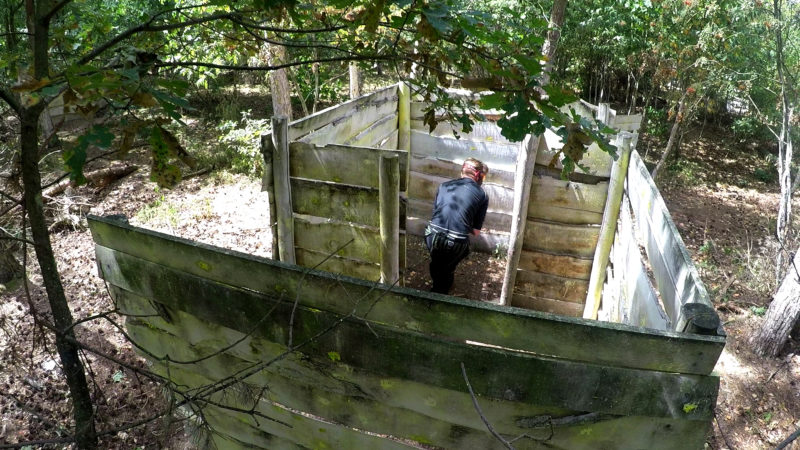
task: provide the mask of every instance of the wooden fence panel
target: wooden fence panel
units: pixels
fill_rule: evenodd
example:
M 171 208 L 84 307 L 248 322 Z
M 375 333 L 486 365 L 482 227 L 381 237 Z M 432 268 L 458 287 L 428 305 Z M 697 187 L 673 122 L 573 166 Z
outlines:
M 511 215 L 500 212 L 488 211 L 484 223 L 484 229 L 482 232 L 489 232 L 492 230 L 510 230 Z M 413 199 L 408 199 L 408 216 L 428 220 L 432 217 L 433 207 L 432 202 Z
M 397 113 L 393 113 L 378 119 L 368 127 L 356 135 L 348 139 L 343 143 L 347 145 L 358 146 L 374 147 L 388 137 L 392 132 L 397 130 L 398 118 Z
M 365 262 L 380 262 L 380 234 L 378 229 L 344 222 L 337 222 L 310 217 L 295 216 L 294 220 L 295 234 L 295 244 L 297 248 L 332 254 Z
M 460 176 L 462 163 L 412 155 L 410 162 L 410 170 L 413 172 L 452 179 Z M 514 188 L 514 172 L 510 172 L 490 167 L 489 171 L 484 182 L 509 188 Z
M 576 168 L 576 172 L 605 178 L 610 177 L 613 160 L 609 154 L 600 149 L 597 144 L 592 144 L 589 148 L 580 162 L 587 170 Z M 560 159 L 554 159 L 559 149 L 563 147 L 563 143 L 560 136 L 549 130 L 542 135 L 544 139 L 540 140 L 545 147 L 541 148 L 538 153 L 536 163 L 543 166 L 550 166 L 560 170 L 563 166 Z
M 408 192 L 409 198 L 433 203 L 438 189 L 441 184 L 458 177 L 447 178 L 410 171 L 410 184 Z M 491 183 L 484 183 L 482 187 L 489 199 L 489 211 L 507 214 L 511 214 L 513 207 L 513 189 L 503 186 Z
M 296 256 L 297 264 L 301 266 L 345 275 L 371 281 L 380 281 L 380 267 L 378 264 L 361 260 L 337 256 L 328 253 L 310 250 L 298 247 L 296 250 Z
M 330 144 L 344 144 L 362 135 L 362 132 L 368 132 L 373 124 L 378 120 L 390 116 L 396 116 L 397 112 L 397 101 L 387 101 L 380 102 L 370 102 L 366 104 L 341 121 L 334 121 L 317 130 L 296 140 L 298 141 L 315 144 L 325 145 Z M 396 129 L 396 119 L 394 125 Z M 387 134 L 389 130 L 384 130 Z
M 377 189 L 319 181 L 291 178 L 291 186 L 292 206 L 295 213 L 328 218 L 339 221 L 350 222 L 375 227 L 379 227 L 379 193 Z
M 519 269 L 570 278 L 584 280 L 588 280 L 591 270 L 592 259 L 588 258 L 584 258 L 572 256 L 547 253 L 535 251 L 528 251 L 522 250 L 519 263 Z
M 628 177 L 629 195 L 638 226 L 646 238 L 645 247 L 667 315 L 673 324 L 678 322 L 681 305 L 690 302 L 702 303 L 712 307 L 705 287 L 702 283 L 676 227 L 671 218 L 662 198 L 637 152 L 633 152 Z
M 419 157 L 437 158 L 449 161 L 461 162 L 468 157 L 475 157 L 488 165 L 490 170 L 495 169 L 514 173 L 516 157 L 520 144 L 507 144 L 491 142 L 459 140 L 452 138 L 437 137 L 411 129 L 411 143 L 413 154 Z
M 454 131 L 463 140 L 492 142 L 506 144 L 514 144 L 514 142 L 509 140 L 503 136 L 501 128 L 494 122 L 488 122 L 480 121 L 474 123 L 472 131 L 468 133 L 464 133 L 461 125 L 457 123 L 453 124 L 448 122 L 440 122 L 430 135 L 449 138 L 455 138 Z M 411 125 L 412 129 L 425 133 L 429 133 L 429 127 L 424 124 L 422 120 L 412 120 Z
M 531 198 L 528 210 L 528 217 L 534 219 L 541 219 L 568 224 L 599 224 L 602 220 L 602 214 L 606 199 L 608 188 L 608 183 L 588 184 L 557 179 L 544 175 L 535 175 L 531 188 Z
M 382 151 L 400 156 L 402 174 L 407 170 L 407 152 L 399 150 L 381 150 L 364 147 L 353 147 L 338 145 L 330 145 L 320 146 L 299 142 L 294 142 L 289 145 L 290 151 L 290 175 L 294 177 L 376 188 L 378 187 L 378 161 Z M 401 177 L 401 191 L 405 189 L 404 177 Z
M 599 227 L 594 226 L 569 225 L 528 220 L 525 231 L 525 236 L 522 249 L 530 251 L 542 251 L 550 253 L 583 257 L 590 257 L 594 254 L 599 234 Z
M 501 307 L 484 302 L 472 301 L 395 287 L 389 292 L 375 292 L 371 283 L 347 278 L 347 288 L 342 287 L 337 276 L 323 272 L 308 271 L 298 267 L 190 241 L 135 227 L 113 220 L 89 216 L 89 222 L 93 237 L 97 244 L 99 261 L 103 261 L 104 246 L 118 251 L 117 256 L 141 257 L 158 264 L 165 264 L 192 275 L 236 286 L 274 298 L 301 299 L 304 306 L 348 315 L 356 306 L 356 315 L 377 322 L 432 335 L 441 335 L 544 355 L 555 355 L 572 360 L 671 372 L 706 374 L 711 373 L 724 344 L 724 338 L 671 332 L 646 332 L 635 327 L 580 319 L 569 319 L 538 312 Z M 243 308 L 243 316 L 261 317 L 269 307 L 258 303 L 221 305 L 227 308 Z M 105 267 L 99 262 L 105 276 L 115 276 L 114 264 Z M 238 320 L 242 313 L 232 313 L 231 320 Z M 361 297 L 359 305 L 353 302 Z
M 358 114 L 362 110 L 369 107 L 374 107 L 386 104 L 393 105 L 393 110 L 397 111 L 397 85 L 392 85 L 365 96 L 328 108 L 306 117 L 295 121 L 289 124 L 289 141 L 295 141 L 308 134 L 326 126 L 332 123 L 341 123 L 346 121 L 351 117 Z
M 517 276 L 517 280 L 514 291 L 523 294 L 534 297 L 540 297 L 564 301 L 581 304 L 585 302 L 588 285 L 588 281 L 523 270 L 518 270 Z
M 577 303 L 541 297 L 537 297 L 523 294 L 516 291 L 512 294 L 511 305 L 517 307 L 570 317 L 581 317 L 583 312 L 584 305 L 581 303 Z

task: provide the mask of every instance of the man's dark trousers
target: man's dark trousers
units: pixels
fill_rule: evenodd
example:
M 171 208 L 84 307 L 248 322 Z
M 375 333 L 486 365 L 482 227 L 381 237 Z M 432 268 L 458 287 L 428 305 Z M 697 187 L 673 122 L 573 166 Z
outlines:
M 464 259 L 469 253 L 469 240 L 457 241 L 448 238 L 446 234 L 442 233 L 431 233 L 426 236 L 426 244 L 430 253 L 431 258 L 430 267 L 430 272 L 433 282 L 432 292 L 448 294 L 454 280 L 454 273 L 458 263 Z

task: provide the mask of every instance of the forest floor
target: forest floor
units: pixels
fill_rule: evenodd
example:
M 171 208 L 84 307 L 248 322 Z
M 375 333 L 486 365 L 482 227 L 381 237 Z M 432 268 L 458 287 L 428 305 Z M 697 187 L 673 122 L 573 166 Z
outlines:
M 775 286 L 773 263 L 777 246 L 772 235 L 777 207 L 777 184 L 769 179 L 769 153 L 732 140 L 731 134 L 718 128 L 693 129 L 684 140 L 681 159 L 670 166 L 659 187 L 724 323 L 729 338 L 715 371 L 720 377 L 720 390 L 715 417 L 708 438 L 708 449 L 771 449 L 800 426 L 800 359 L 798 342 L 791 342 L 780 359 L 764 359 L 753 355 L 749 341 L 760 325 Z M 67 294 L 76 320 L 97 317 L 76 327 L 79 338 L 98 350 L 118 358 L 113 363 L 86 352 L 100 430 L 113 430 L 103 435 L 101 448 L 192 448 L 191 431 L 185 430 L 179 420 L 167 423 L 161 420 L 130 429 L 120 429 L 124 424 L 143 419 L 169 407 L 158 385 L 131 369 L 147 367 L 120 332 L 121 317 L 113 313 L 113 302 L 95 267 L 93 240 L 82 222 L 54 229 L 53 243 Z M 107 186 L 85 186 L 69 191 L 50 206 L 54 215 L 124 214 L 136 225 L 260 256 L 271 256 L 271 233 L 268 225 L 266 200 L 257 179 L 222 171 L 191 178 L 171 190 L 159 190 L 149 179 L 146 156 L 138 153 L 130 161 L 142 169 Z M 0 294 L 0 445 L 42 439 L 57 441 L 70 427 L 69 403 L 52 342 L 34 325 L 30 310 L 46 311 L 46 296 L 31 250 L 28 254 L 30 302 L 22 286 Z M 473 253 L 459 268 L 454 295 L 485 301 L 497 298 L 502 284 L 503 260 L 490 255 Z M 427 256 L 421 239 L 409 238 L 407 286 L 428 289 Z M 639 151 L 651 163 L 664 145 L 660 140 L 641 139 Z M 200 140 L 209 124 L 189 121 Z M 61 448 L 56 441 L 44 447 Z

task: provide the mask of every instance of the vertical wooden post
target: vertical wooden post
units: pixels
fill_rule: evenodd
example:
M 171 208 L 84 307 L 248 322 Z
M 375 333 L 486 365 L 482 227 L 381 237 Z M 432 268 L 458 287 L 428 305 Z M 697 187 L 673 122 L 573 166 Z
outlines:
M 397 149 L 410 151 L 410 87 L 405 83 L 401 81 L 398 85 L 398 142 Z
M 514 200 L 506 271 L 504 277 L 500 300 L 501 306 L 510 304 L 522 247 L 525 228 L 533 174 L 536 159 L 539 146 L 540 138 L 528 134 L 521 144 L 517 157 L 514 190 Z
M 277 216 L 275 198 L 275 192 L 273 168 L 273 155 L 272 134 L 261 135 L 261 151 L 264 163 L 263 167 L 262 186 L 262 192 L 267 192 L 269 220 L 269 227 L 271 231 L 272 253 L 271 251 L 272 258 L 277 260 L 279 257 L 279 253 L 277 227 Z
M 291 189 L 289 173 L 288 119 L 286 116 L 277 116 L 272 118 L 273 170 L 274 185 L 277 219 L 277 236 L 280 261 L 295 264 L 293 213 L 291 195 Z
M 599 103 L 597 112 L 596 119 L 605 124 L 610 126 L 611 124 L 609 123 L 611 115 L 610 104 L 608 103 Z
M 399 188 L 400 182 L 399 159 L 397 155 L 380 156 L 379 165 L 379 196 L 381 248 L 381 283 L 391 284 L 399 279 L 399 199 L 400 193 Z
M 354 99 L 361 96 L 361 78 L 359 68 L 357 64 L 353 60 L 349 64 L 349 91 L 350 99 Z
M 628 167 L 631 151 L 631 133 L 623 132 L 618 135 L 617 143 L 619 154 L 612 167 L 609 184 L 607 197 L 600 229 L 599 237 L 593 260 L 583 317 L 589 319 L 597 319 L 598 312 L 600 307 L 601 295 L 610 253 L 615 235 L 623 193 L 623 189 Z

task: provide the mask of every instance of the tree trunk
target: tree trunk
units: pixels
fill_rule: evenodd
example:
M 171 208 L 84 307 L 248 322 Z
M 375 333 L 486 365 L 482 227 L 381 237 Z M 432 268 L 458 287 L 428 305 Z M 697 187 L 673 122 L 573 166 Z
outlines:
M 791 225 L 791 199 L 792 195 L 791 164 L 793 156 L 793 147 L 791 137 L 791 118 L 793 110 L 789 97 L 789 91 L 784 71 L 784 46 L 782 32 L 782 7 L 781 0 L 774 0 L 774 14 L 776 21 L 775 31 L 776 47 L 776 64 L 778 79 L 781 89 L 780 95 L 782 119 L 778 142 L 778 158 L 777 162 L 778 176 L 781 191 L 777 221 L 776 232 L 777 239 L 781 245 L 785 242 Z M 776 259 L 776 280 L 781 280 L 784 250 L 778 252 Z
M 795 253 L 794 259 L 770 305 L 764 321 L 759 331 L 752 340 L 754 350 L 758 355 L 776 357 L 788 339 L 793 327 L 800 316 L 800 274 L 798 270 L 800 266 L 800 248 Z
M 287 75 L 285 69 L 279 69 L 270 72 L 270 84 L 273 107 L 273 116 L 286 116 L 290 121 L 292 120 L 291 91 Z M 267 57 L 269 65 L 277 65 L 284 64 L 288 60 L 285 46 L 273 45 L 269 45 L 267 51 Z
M 362 88 L 362 82 L 358 65 L 354 62 L 349 62 L 349 91 L 350 99 L 354 99 L 360 97 Z
M 541 84 L 543 86 L 548 85 L 552 71 L 553 63 L 555 57 L 565 15 L 565 9 L 569 0 L 554 0 L 549 21 L 547 39 L 543 45 L 542 52 L 545 58 L 545 65 L 543 69 Z
M 666 148 L 661 158 L 652 172 L 651 176 L 655 182 L 657 181 L 657 177 L 662 170 L 665 163 L 670 157 L 673 152 L 677 142 L 678 133 L 681 127 L 685 105 L 686 93 L 685 90 L 679 101 L 677 113 L 670 134 Z
M 93 409 L 89 390 L 82 363 L 79 358 L 78 348 L 75 344 L 75 335 L 72 327 L 74 323 L 62 285 L 56 263 L 44 214 L 42 197 L 41 178 L 38 166 L 38 120 L 42 108 L 37 105 L 29 109 L 23 109 L 20 116 L 21 126 L 21 155 L 25 205 L 37 257 L 56 329 L 55 342 L 72 399 L 74 420 L 76 424 L 75 435 L 77 447 L 81 449 L 93 449 L 97 447 L 97 438 L 94 424 Z

